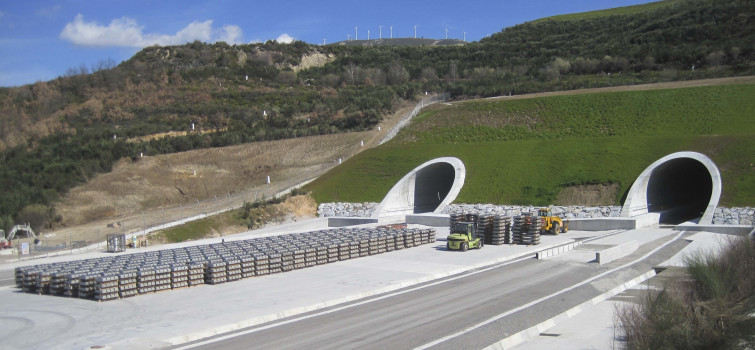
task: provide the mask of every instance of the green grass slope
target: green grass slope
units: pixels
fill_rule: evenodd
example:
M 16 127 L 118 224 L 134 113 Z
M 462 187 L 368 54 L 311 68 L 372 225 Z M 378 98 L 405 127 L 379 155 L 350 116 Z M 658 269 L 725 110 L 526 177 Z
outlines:
M 676 151 L 696 151 L 710 156 L 722 172 L 723 184 L 722 206 L 752 205 L 755 192 L 755 101 L 755 85 L 747 84 L 674 89 L 589 94 L 514 100 L 483 100 L 436 107 L 422 114 L 394 140 L 383 146 L 363 152 L 309 185 L 317 202 L 344 201 L 380 201 L 397 180 L 424 161 L 443 156 L 459 157 L 467 167 L 466 182 L 456 202 L 551 205 L 560 191 L 567 186 L 582 184 L 611 183 L 619 184 L 618 203 L 641 171 L 657 159 Z

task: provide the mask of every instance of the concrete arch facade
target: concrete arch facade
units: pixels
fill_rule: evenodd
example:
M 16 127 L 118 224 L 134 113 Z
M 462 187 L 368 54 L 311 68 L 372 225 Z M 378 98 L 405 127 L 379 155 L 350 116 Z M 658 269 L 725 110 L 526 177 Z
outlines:
M 635 181 L 627 194 L 621 213 L 621 217 L 632 217 L 649 213 L 660 213 L 659 223 L 670 223 L 677 224 L 682 222 L 699 218 L 698 224 L 711 224 L 714 212 L 719 202 L 722 188 L 721 178 L 719 170 L 713 161 L 705 155 L 695 152 L 677 152 L 666 156 L 653 163 L 642 172 Z
M 457 197 L 465 181 L 466 171 L 464 164 L 460 159 L 452 157 L 442 157 L 425 162 L 411 171 L 395 184 L 375 210 L 372 217 L 379 217 L 425 213 L 439 213 Z

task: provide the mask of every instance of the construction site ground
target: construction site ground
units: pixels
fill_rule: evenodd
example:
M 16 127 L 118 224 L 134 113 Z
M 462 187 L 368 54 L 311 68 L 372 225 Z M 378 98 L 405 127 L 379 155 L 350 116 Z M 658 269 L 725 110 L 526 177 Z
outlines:
M 0 314 L 4 324 L 0 337 L 4 347 L 14 349 L 51 348 L 82 349 L 98 346 L 105 348 L 153 348 L 181 344 L 263 323 L 392 291 L 505 261 L 580 239 L 599 236 L 610 232 L 571 231 L 567 234 L 542 237 L 542 244 L 534 246 L 507 245 L 497 246 L 486 245 L 483 249 L 462 253 L 445 251 L 445 238 L 449 229 L 441 228 L 437 230 L 438 242 L 412 248 L 338 262 L 280 274 L 250 278 L 218 285 L 205 285 L 105 302 L 23 293 L 11 285 L 0 288 L 5 307 Z M 327 219 L 311 219 L 220 238 L 132 250 L 126 253 L 216 242 L 327 228 Z M 607 243 L 616 244 L 635 239 L 640 245 L 679 234 L 671 229 L 648 228 L 624 232 L 608 238 Z M 574 345 L 602 341 L 600 348 L 612 341 L 606 332 L 588 333 L 557 329 L 564 335 L 555 339 L 535 339 L 535 341 L 572 341 Z M 16 266 L 113 255 L 105 252 L 89 252 L 73 256 L 61 256 L 16 262 L 6 260 L 0 270 L 5 275 Z M 607 324 L 594 324 L 607 316 L 603 303 L 587 312 L 598 312 L 601 318 L 584 319 L 584 328 L 605 329 Z M 719 235 L 697 234 L 702 243 L 688 245 L 693 250 L 715 246 Z M 571 259 L 591 261 L 590 253 L 575 251 Z M 679 263 L 680 257 L 674 257 L 669 264 Z M 570 327 L 567 323 L 556 327 Z M 530 348 L 525 342 L 521 347 Z

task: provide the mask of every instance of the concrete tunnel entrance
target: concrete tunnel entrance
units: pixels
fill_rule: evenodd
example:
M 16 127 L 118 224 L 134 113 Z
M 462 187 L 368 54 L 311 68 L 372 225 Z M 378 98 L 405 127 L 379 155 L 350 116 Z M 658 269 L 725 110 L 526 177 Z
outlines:
M 446 197 L 451 189 L 455 178 L 455 169 L 450 163 L 435 163 L 419 170 L 416 175 L 414 194 L 414 209 L 413 213 L 425 213 L 434 211 Z
M 374 211 L 372 217 L 379 217 L 425 213 L 439 213 L 450 203 L 455 200 L 463 185 L 465 177 L 465 167 L 461 160 L 451 157 L 443 157 L 426 162 L 414 169 L 397 182 Z
M 719 170 L 709 158 L 699 153 L 693 152 L 679 152 L 667 156 L 657 161 L 650 166 L 640 175 L 632 186 L 622 209 L 622 216 L 628 217 L 651 213 L 658 213 L 660 224 L 679 224 L 684 222 L 697 220 L 698 224 L 710 224 L 721 194 L 721 180 Z

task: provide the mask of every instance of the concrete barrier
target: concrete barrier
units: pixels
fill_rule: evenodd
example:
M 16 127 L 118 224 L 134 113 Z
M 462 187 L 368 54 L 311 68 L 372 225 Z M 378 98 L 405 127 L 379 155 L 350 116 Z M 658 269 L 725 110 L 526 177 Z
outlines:
M 568 226 L 570 230 L 591 231 L 599 231 L 623 229 L 627 230 L 640 228 L 659 224 L 660 213 L 648 213 L 647 214 L 639 215 L 631 218 L 621 217 L 593 218 L 586 218 L 568 219 Z
M 328 227 L 339 227 L 359 225 L 365 224 L 378 223 L 378 218 L 370 218 L 348 217 L 328 217 Z
M 675 229 L 681 231 L 701 231 L 724 234 L 733 235 L 749 235 L 753 231 L 754 227 L 749 225 L 703 225 L 691 223 L 676 225 Z
M 434 227 L 449 227 L 450 223 L 450 216 L 447 214 L 417 214 L 413 215 L 406 215 L 406 224 L 417 224 Z
M 596 260 L 600 265 L 605 264 L 613 261 L 623 257 L 633 252 L 638 249 L 639 245 L 637 241 L 631 241 L 600 251 L 596 252 Z
M 540 260 L 545 259 L 570 251 L 574 249 L 582 243 L 578 241 L 574 242 L 543 250 L 536 253 L 536 258 Z

